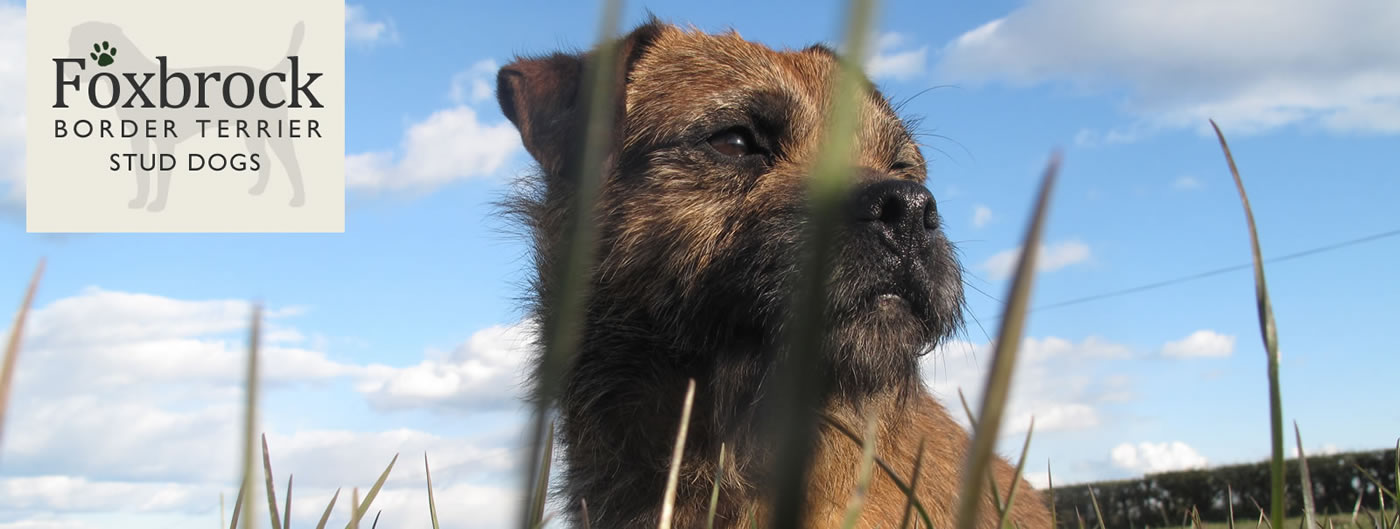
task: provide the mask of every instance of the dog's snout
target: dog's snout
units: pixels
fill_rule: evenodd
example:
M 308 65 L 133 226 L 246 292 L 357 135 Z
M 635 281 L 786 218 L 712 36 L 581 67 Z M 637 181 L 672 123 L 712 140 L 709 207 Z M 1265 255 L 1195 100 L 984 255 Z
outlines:
M 927 240 L 927 232 L 938 228 L 939 221 L 934 198 L 924 185 L 908 180 L 886 179 L 857 188 L 854 203 L 856 220 L 872 225 L 877 232 L 903 245 L 913 242 Z

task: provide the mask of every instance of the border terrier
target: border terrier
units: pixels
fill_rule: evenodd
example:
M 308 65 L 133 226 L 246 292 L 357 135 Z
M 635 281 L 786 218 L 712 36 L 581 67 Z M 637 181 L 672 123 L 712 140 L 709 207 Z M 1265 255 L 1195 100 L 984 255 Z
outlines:
M 703 527 L 724 444 L 716 527 L 747 527 L 749 519 L 768 520 L 771 459 L 778 447 L 765 446 L 764 407 L 785 342 L 782 335 L 797 276 L 807 208 L 806 181 L 822 142 L 839 64 L 835 51 L 822 45 L 779 52 L 731 33 L 713 35 L 652 20 L 615 42 L 616 72 L 615 123 L 609 131 L 593 219 L 597 230 L 596 261 L 588 273 L 581 346 L 560 379 L 543 382 L 557 387 L 558 433 L 564 452 L 561 497 L 574 527 L 656 528 L 687 381 L 694 378 L 697 388 L 674 508 L 674 527 Z M 824 353 L 811 359 L 827 385 L 820 411 L 856 429 L 871 415 L 877 420 L 876 454 L 907 482 L 924 446 L 916 494 L 938 527 L 952 526 L 969 437 L 922 384 L 918 359 L 960 327 L 964 300 L 959 266 L 926 182 L 926 163 L 909 125 L 866 80 L 854 143 L 854 181 L 830 266 Z M 535 268 L 528 295 L 532 316 L 548 325 L 552 318 L 577 179 L 587 103 L 585 72 L 600 57 L 598 50 L 518 58 L 498 71 L 498 102 L 539 167 L 522 181 L 505 205 L 531 233 Z M 815 435 L 803 518 L 805 527 L 838 527 L 855 486 L 862 448 L 824 423 Z M 859 526 L 899 528 L 908 498 L 890 478 L 876 471 Z M 1040 495 L 1023 481 L 1009 521 L 1022 528 L 1049 528 L 1050 514 Z M 992 478 L 1005 494 L 1015 471 L 1004 459 L 994 459 Z M 977 526 L 992 529 L 997 522 L 989 488 Z

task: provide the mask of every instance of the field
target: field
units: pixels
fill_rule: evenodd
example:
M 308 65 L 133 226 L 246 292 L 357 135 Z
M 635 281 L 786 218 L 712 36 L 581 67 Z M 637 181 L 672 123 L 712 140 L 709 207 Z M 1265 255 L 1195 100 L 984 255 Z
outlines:
M 1276 332 L 1258 238 L 1246 190 L 1222 131 L 1215 129 L 1226 161 L 1219 175 L 1230 174 L 1237 187 L 1251 238 L 1260 335 L 1268 353 L 1259 366 L 1268 376 L 1270 408 L 1255 411 L 1270 416 L 1271 452 L 1268 496 L 1257 499 L 1262 507 L 1236 505 L 1236 523 L 1186 522 L 1189 526 L 1211 528 L 1255 526 L 1390 529 L 1400 528 L 1400 466 L 1395 483 L 1376 483 L 1379 512 L 1318 516 L 1307 464 L 1292 478 L 1303 491 L 1301 504 L 1285 503 L 1285 438 Z M 958 529 L 971 529 L 982 506 L 977 500 L 988 483 L 988 470 L 1003 423 L 1011 376 L 1015 369 L 1038 258 L 1032 250 L 1019 256 L 996 337 L 987 383 L 978 408 L 965 410 L 974 429 L 966 476 L 961 486 Z M 850 160 L 858 75 L 846 75 L 838 90 L 823 157 L 813 174 L 809 195 L 814 217 L 806 239 L 805 281 L 797 295 L 802 299 L 825 299 L 823 276 L 831 254 L 836 214 L 849 182 L 845 168 Z M 252 507 L 265 501 L 246 493 L 258 479 L 266 482 L 268 521 L 273 529 L 289 529 L 292 483 L 280 489 L 286 503 L 279 503 L 272 465 L 265 439 L 259 448 L 256 416 L 259 389 L 261 318 L 256 310 L 250 317 L 248 344 L 243 486 L 230 509 L 229 528 L 249 527 L 262 518 Z M 540 369 L 546 373 L 562 371 L 577 348 L 585 283 L 583 273 L 591 264 L 595 229 L 580 218 L 571 223 L 569 269 L 561 276 L 558 304 L 561 316 L 543 329 L 544 347 Z M 541 386 L 534 389 L 540 403 L 533 409 L 531 453 L 538 455 L 527 470 L 526 504 L 521 506 L 519 528 L 528 529 L 549 525 L 548 486 L 553 450 L 550 399 L 559 389 Z M 814 413 L 799 413 L 821 397 L 804 380 L 809 371 L 794 363 L 782 366 L 778 398 L 789 412 L 781 435 L 802 436 L 823 419 Z M 799 527 L 799 503 L 783 500 L 801 497 L 803 469 L 811 453 L 796 449 L 781 451 L 771 526 L 780 529 Z M 23 362 L 23 328 L 44 268 L 40 262 L 9 333 L 0 380 L 0 428 L 17 362 Z M 390 454 L 372 454 L 389 461 L 378 482 L 362 494 L 357 488 L 331 500 L 317 529 L 323 529 L 333 510 L 351 504 L 351 527 L 378 525 L 372 502 L 399 460 Z M 893 475 L 876 455 L 868 437 L 851 432 L 851 441 L 865 446 L 861 480 L 850 498 L 845 527 L 857 527 L 863 505 L 863 494 L 875 472 L 885 472 L 902 484 L 916 477 Z M 1058 155 L 1050 156 L 1021 247 L 1038 249 L 1049 212 L 1059 165 Z M 851 55 L 859 56 L 868 36 L 872 2 L 868 0 L 850 1 L 846 37 Z M 814 349 L 821 325 L 821 312 L 812 304 L 795 305 L 795 350 Z M 603 103 L 615 89 L 609 76 L 593 73 L 590 127 L 609 128 L 611 116 Z M 577 211 L 591 211 L 601 174 L 585 171 L 580 177 Z M 607 2 L 601 17 L 600 35 L 615 35 L 618 21 L 618 2 Z M 910 494 L 911 527 L 931 527 L 924 506 Z M 997 491 L 995 508 L 1003 520 L 1016 500 L 1015 490 Z M 686 435 L 689 406 L 679 419 L 675 469 Z M 584 144 L 584 160 L 598 160 L 601 146 L 591 139 Z M 437 527 L 431 476 L 424 486 L 424 497 Z M 674 499 L 677 475 L 673 469 L 664 501 Z M 809 444 L 787 438 L 773 441 L 800 448 Z M 1306 425 L 1295 425 L 1292 436 L 1305 437 Z M 1060 527 L 1076 527 L 1085 522 L 1061 519 Z M 664 514 L 660 527 L 669 529 L 671 522 Z M 1102 516 L 1085 516 L 1103 527 Z M 611 42 L 600 38 L 600 47 L 606 51 Z M 1283 523 L 1258 522 L 1265 518 Z M 611 67 L 602 60 L 599 69 Z

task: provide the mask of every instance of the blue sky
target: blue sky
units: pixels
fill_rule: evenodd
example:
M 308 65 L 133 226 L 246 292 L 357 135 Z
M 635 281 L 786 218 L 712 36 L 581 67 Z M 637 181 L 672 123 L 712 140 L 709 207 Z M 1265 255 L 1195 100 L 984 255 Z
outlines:
M 517 305 L 526 249 L 490 205 L 530 162 L 490 94 L 494 70 L 515 55 L 585 47 L 595 38 L 596 6 L 585 2 L 505 4 L 366 2 L 347 6 L 347 209 L 344 235 L 30 235 L 23 227 L 23 6 L 0 3 L 0 301 L 17 300 L 37 259 L 49 259 L 0 454 L 0 529 L 183 527 L 214 524 L 220 491 L 233 498 L 241 352 L 248 300 L 260 300 L 270 309 L 264 422 L 278 473 L 296 473 L 297 519 L 313 519 L 337 485 L 367 487 L 396 451 L 404 455 L 379 503 L 395 527 L 424 521 L 421 454 L 429 451 L 445 527 L 498 527 L 511 520 L 521 409 L 514 402 L 525 326 Z M 975 396 L 998 312 L 1006 265 L 1017 248 L 1039 170 L 1054 148 L 1066 158 L 1048 229 L 1035 303 L 1046 304 L 1249 262 L 1248 239 L 1235 191 L 1205 119 L 1214 116 L 1229 136 L 1254 204 L 1265 254 L 1277 256 L 1399 228 L 1400 182 L 1400 5 L 1366 0 L 1344 2 L 1033 0 L 950 4 L 890 2 L 880 11 L 878 52 L 866 66 L 888 96 L 922 119 L 932 188 L 975 290 L 967 294 L 976 323 L 926 366 L 926 381 L 954 407 L 958 386 Z M 1267 456 L 1267 387 L 1249 272 L 1238 271 L 1154 290 L 1032 313 L 1003 451 L 1012 454 L 1029 415 L 1038 417 L 1030 468 L 1038 481 L 1049 459 L 1058 483 L 1129 477 L 1149 471 L 1259 460 Z M 1393 264 L 1400 256 L 1400 238 L 1391 237 L 1279 263 L 1268 270 L 1282 349 L 1285 420 L 1299 422 L 1309 452 L 1391 447 L 1400 433 L 1400 409 L 1380 405 L 1400 367 L 1392 300 L 1400 297 Z M 629 26 L 647 15 L 713 32 L 728 29 L 780 48 L 839 41 L 841 6 L 834 2 L 653 2 L 626 7 Z

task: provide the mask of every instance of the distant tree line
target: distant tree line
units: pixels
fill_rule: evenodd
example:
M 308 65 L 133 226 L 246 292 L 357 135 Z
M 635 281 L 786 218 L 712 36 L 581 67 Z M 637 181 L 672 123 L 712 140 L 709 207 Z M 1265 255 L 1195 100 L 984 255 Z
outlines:
M 1072 485 L 1054 488 L 1054 503 L 1060 527 L 1078 527 L 1076 510 L 1090 528 L 1099 525 L 1088 489 L 1093 490 L 1107 527 L 1111 529 L 1180 526 L 1195 506 L 1203 522 L 1225 522 L 1232 504 L 1236 522 L 1258 520 L 1260 508 L 1269 511 L 1270 479 L 1269 462 L 1260 463 L 1225 466 L 1215 468 L 1150 474 L 1140 479 Z M 1368 472 L 1392 491 L 1396 488 L 1396 449 L 1307 457 L 1316 508 L 1319 513 L 1352 513 L 1359 496 L 1362 508 L 1377 512 L 1381 505 L 1378 488 L 1357 466 Z M 1286 507 L 1290 517 L 1301 515 L 1303 502 L 1299 468 L 1296 458 L 1286 461 Z M 1387 497 L 1384 505 L 1392 512 L 1397 506 Z M 1227 500 L 1227 489 L 1234 494 Z

